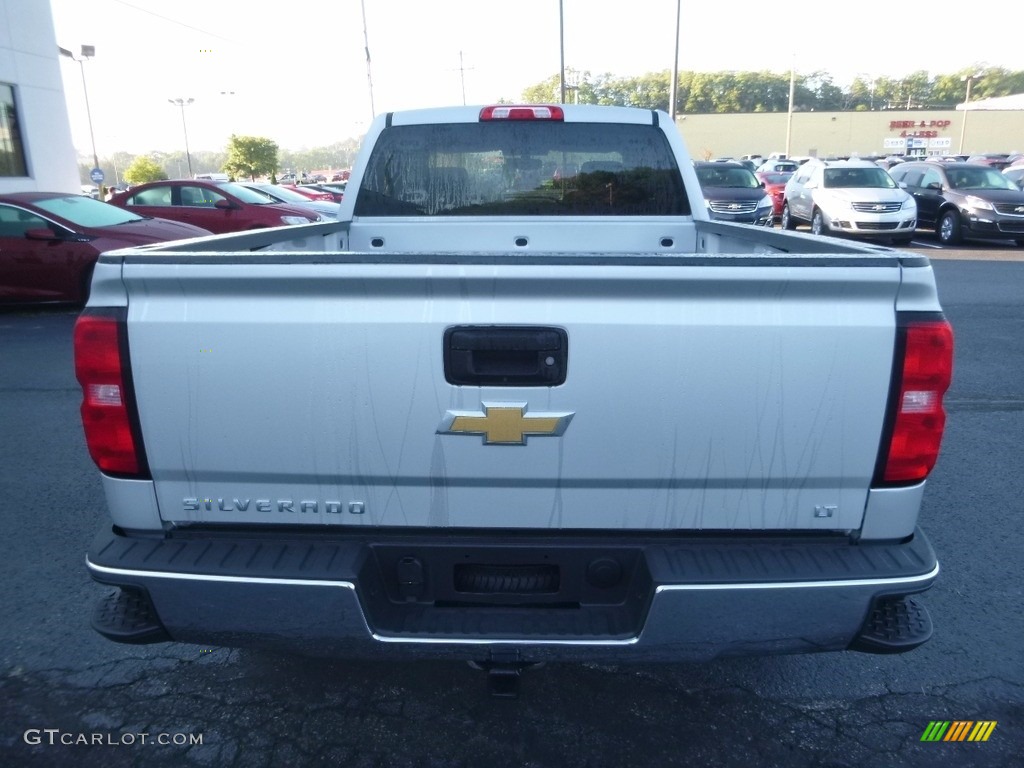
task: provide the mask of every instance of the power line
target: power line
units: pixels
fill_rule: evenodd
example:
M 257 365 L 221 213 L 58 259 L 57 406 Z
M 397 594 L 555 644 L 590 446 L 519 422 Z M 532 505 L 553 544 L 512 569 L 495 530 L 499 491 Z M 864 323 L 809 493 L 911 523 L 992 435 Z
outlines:
M 194 26 L 186 23 L 137 6 L 123 0 L 112 0 L 112 1 L 137 11 L 163 20 L 176 25 L 228 42 L 237 44 L 237 41 L 223 36 Z

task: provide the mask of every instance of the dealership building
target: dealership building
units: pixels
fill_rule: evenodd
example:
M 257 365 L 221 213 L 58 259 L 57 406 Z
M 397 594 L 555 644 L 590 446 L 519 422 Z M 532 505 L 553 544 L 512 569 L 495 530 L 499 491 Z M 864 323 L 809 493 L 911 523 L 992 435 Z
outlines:
M 787 152 L 794 157 L 821 157 L 911 155 L 923 157 L 951 154 L 977 154 L 989 152 L 1024 152 L 1024 94 L 970 102 L 966 110 L 962 104 L 954 110 L 880 110 L 856 112 L 816 112 L 678 115 L 677 124 L 694 159 L 706 159 Z
M 0 193 L 28 191 L 50 191 L 81 192 L 78 159 L 72 139 L 50 3 L 42 0 L 0 0 Z

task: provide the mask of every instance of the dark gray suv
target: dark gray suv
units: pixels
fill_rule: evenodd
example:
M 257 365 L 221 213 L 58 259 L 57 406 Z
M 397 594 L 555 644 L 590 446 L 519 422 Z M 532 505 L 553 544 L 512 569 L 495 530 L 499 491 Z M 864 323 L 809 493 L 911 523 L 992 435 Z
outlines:
M 774 222 L 774 204 L 763 185 L 749 169 L 737 162 L 711 161 L 698 161 L 693 164 L 711 219 L 752 224 L 771 227 Z
M 890 170 L 890 175 L 898 182 L 902 182 L 917 201 L 918 227 L 934 229 L 943 244 L 957 244 L 965 238 L 1014 239 L 1018 246 L 1024 247 L 1024 192 L 994 167 L 979 164 L 920 161 L 901 163 Z

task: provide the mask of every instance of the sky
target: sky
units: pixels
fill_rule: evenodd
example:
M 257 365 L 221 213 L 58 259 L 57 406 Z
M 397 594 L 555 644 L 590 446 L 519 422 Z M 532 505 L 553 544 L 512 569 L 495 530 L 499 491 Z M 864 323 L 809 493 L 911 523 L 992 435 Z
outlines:
M 677 0 L 636 0 L 614 4 L 592 0 L 289 0 L 273 3 L 241 0 L 50 0 L 58 45 L 78 54 L 83 44 L 95 46 L 95 56 L 80 65 L 66 58 L 60 59 L 74 142 L 81 155 L 92 155 L 82 79 L 83 69 L 98 155 L 183 150 L 186 133 L 190 151 L 223 151 L 231 134 L 263 136 L 290 150 L 318 147 L 361 136 L 373 115 L 401 109 L 516 100 L 524 89 L 559 73 L 563 27 L 565 68 L 623 77 L 672 69 L 675 52 Z M 963 34 L 957 26 L 968 12 L 952 5 L 866 1 L 809 5 L 799 13 L 782 13 L 786 6 L 751 0 L 702 3 L 682 2 L 678 66 L 681 71 L 828 72 L 841 87 L 859 76 L 897 78 L 923 69 L 933 76 L 986 65 L 1024 71 L 1024 48 L 991 31 Z M 1024 21 L 1024 1 L 998 0 L 988 6 L 988 19 L 998 16 L 1000 29 L 1019 29 Z M 195 100 L 183 109 L 168 103 L 177 98 Z M 928 30 L 920 40 L 908 33 L 912 26 Z M 947 14 L 956 14 L 956 24 L 944 21 Z

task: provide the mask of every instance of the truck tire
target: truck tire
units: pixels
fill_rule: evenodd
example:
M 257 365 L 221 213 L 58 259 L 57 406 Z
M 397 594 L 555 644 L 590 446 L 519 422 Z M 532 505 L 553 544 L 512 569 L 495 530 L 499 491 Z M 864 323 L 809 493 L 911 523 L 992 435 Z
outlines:
M 962 242 L 962 235 L 960 218 L 957 210 L 947 210 L 941 215 L 937 229 L 937 233 L 940 241 L 943 245 L 955 245 Z

